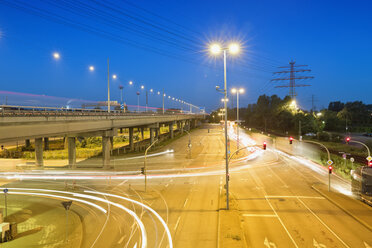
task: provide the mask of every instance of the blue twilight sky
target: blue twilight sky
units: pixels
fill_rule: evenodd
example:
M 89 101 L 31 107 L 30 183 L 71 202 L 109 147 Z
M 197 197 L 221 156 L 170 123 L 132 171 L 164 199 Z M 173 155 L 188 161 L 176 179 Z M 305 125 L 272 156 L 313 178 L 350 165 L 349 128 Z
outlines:
M 137 105 L 136 92 L 142 84 L 148 89 L 153 88 L 156 92 L 164 90 L 166 94 L 212 110 L 220 106 L 221 95 L 215 91 L 215 85 L 222 85 L 223 79 L 222 57 L 214 58 L 209 56 L 206 50 L 207 44 L 212 41 L 241 41 L 244 45 L 243 53 L 236 57 L 228 56 L 228 87 L 245 87 L 246 93 L 240 97 L 240 106 L 255 102 L 260 94 L 277 94 L 283 97 L 288 93 L 288 88 L 274 88 L 278 83 L 270 82 L 278 66 L 286 66 L 291 59 L 296 60 L 297 64 L 307 64 L 313 72 L 300 74 L 316 77 L 302 82 L 313 86 L 297 89 L 299 103 L 303 108 L 311 109 L 311 98 L 314 94 L 316 108 L 327 107 L 329 102 L 337 100 L 346 101 L 361 100 L 366 103 L 371 103 L 372 77 L 371 69 L 372 47 L 372 1 L 320 1 L 316 0 L 288 1 L 267 0 L 257 1 L 179 1 L 160 0 L 154 1 L 77 0 L 56 1 L 30 0 L 5 1 L 0 0 L 0 104 L 6 100 L 12 104 L 63 104 L 69 99 L 83 99 L 89 101 L 104 101 L 107 97 L 107 58 L 110 57 L 110 74 L 117 74 L 118 78 L 111 81 L 111 100 L 120 100 L 119 84 L 124 85 L 124 97 L 127 104 Z M 151 94 L 148 105 L 160 107 L 161 103 L 160 97 Z M 166 107 L 182 107 L 167 99 Z M 51 54 L 56 51 L 61 54 L 60 60 L 54 60 Z M 90 65 L 96 66 L 94 73 L 87 70 Z M 34 96 L 30 94 L 53 96 L 60 98 Z M 144 105 L 144 94 L 140 95 L 140 103 Z M 133 86 L 127 85 L 130 80 L 134 82 Z M 29 93 L 20 95 L 8 92 Z

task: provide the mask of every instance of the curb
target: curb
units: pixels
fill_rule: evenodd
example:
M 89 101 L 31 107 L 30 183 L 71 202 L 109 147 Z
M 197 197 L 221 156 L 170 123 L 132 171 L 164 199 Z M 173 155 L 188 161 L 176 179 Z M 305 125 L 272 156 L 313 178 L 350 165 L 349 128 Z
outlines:
M 351 212 L 344 208 L 339 204 L 333 200 L 325 194 L 312 185 L 311 188 L 313 189 L 328 200 L 339 208 L 351 217 L 364 226 L 370 231 L 372 232 L 372 227 L 367 223 L 358 217 L 351 213 Z

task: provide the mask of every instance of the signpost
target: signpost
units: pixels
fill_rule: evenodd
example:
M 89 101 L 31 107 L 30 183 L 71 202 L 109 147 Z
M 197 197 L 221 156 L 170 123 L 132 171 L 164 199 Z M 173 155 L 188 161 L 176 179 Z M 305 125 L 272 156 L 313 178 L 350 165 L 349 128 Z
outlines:
M 66 211 L 65 210 L 66 214 L 66 228 L 65 243 L 68 239 L 68 211 L 70 208 L 72 204 L 72 201 L 63 201 L 65 202 L 61 202 L 61 203 L 65 209 Z
M 4 189 L 3 190 L 5 198 L 5 217 L 7 217 L 7 197 L 8 189 L 6 188 Z

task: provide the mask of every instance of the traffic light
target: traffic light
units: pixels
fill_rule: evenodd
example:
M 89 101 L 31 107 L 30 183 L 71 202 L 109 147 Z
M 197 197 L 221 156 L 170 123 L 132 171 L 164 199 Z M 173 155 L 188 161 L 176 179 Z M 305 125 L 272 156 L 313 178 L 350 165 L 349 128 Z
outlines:
M 145 174 L 145 168 L 143 167 L 141 167 L 141 174 Z
M 349 144 L 350 140 L 350 137 L 346 137 L 346 139 L 345 139 L 347 144 Z
M 372 167 L 372 161 L 368 161 L 368 166 L 371 167 Z
M 266 142 L 263 142 L 263 150 L 266 150 L 266 146 L 267 146 Z
M 332 174 L 333 167 L 330 165 L 328 167 L 329 170 L 329 174 Z
M 289 144 L 292 144 L 293 140 L 293 139 L 292 135 L 290 138 L 289 136 Z

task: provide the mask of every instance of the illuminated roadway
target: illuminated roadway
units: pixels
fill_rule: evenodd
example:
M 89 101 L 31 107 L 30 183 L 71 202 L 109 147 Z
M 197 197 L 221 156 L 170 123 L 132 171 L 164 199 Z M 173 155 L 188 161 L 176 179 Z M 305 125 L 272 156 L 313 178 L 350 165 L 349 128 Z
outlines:
M 148 190 L 144 193 L 144 177 L 138 173 L 143 165 L 143 157 L 129 159 L 115 157 L 115 166 L 128 173 L 104 173 L 94 174 L 88 171 L 66 174 L 51 172 L 33 174 L 34 179 L 20 182 L 13 182 L 9 187 L 45 188 L 59 190 L 64 190 L 64 177 L 69 178 L 69 187 L 72 187 L 72 180 L 75 176 L 77 189 L 69 191 L 100 197 L 106 201 L 86 198 L 82 195 L 71 195 L 71 197 L 88 200 L 104 208 L 109 216 L 93 206 L 74 208 L 83 217 L 85 229 L 82 247 L 119 247 L 140 247 L 143 243 L 140 226 L 130 214 L 114 204 L 119 204 L 127 208 L 137 215 L 145 228 L 148 247 L 169 247 L 170 243 L 166 231 L 168 227 L 174 247 L 217 247 L 218 233 L 218 211 L 223 204 L 219 203 L 220 195 L 224 193 L 224 168 L 223 153 L 224 149 L 223 136 L 219 126 L 210 126 L 210 133 L 205 127 L 192 132 L 192 158 L 188 158 L 187 135 L 166 146 L 163 151 L 174 149 L 174 151 L 148 158 Z M 313 185 L 327 184 L 328 176 L 325 170 L 306 160 L 299 159 L 269 148 L 265 152 L 258 148 L 249 156 L 231 163 L 231 195 L 236 203 L 244 235 L 244 242 L 249 247 L 370 247 L 372 243 L 372 232 L 352 218 L 313 189 Z M 107 193 L 128 197 L 143 203 L 158 213 L 167 225 L 166 229 L 152 212 L 136 204 L 113 196 L 106 196 L 101 193 Z M 347 194 L 350 188 L 343 180 L 333 177 L 333 186 Z M 251 144 L 251 139 L 242 133 L 242 143 Z M 102 195 L 85 190 L 97 190 Z M 111 203 L 108 210 L 107 200 Z M 86 179 L 77 179 L 84 175 Z M 60 195 L 67 195 L 62 193 L 54 193 Z

